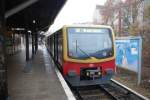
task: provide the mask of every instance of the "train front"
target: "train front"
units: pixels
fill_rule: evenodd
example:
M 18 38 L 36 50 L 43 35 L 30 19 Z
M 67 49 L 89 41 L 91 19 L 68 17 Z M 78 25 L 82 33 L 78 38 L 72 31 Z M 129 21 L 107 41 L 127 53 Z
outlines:
M 64 48 L 64 55 L 63 72 L 66 79 L 72 86 L 82 86 L 89 85 L 104 84 L 108 82 L 111 79 L 115 72 L 115 58 L 114 39 L 114 35 L 112 29 L 109 27 L 104 27 L 100 26 L 102 27 L 68 27 L 64 28 L 64 44 L 63 42 Z

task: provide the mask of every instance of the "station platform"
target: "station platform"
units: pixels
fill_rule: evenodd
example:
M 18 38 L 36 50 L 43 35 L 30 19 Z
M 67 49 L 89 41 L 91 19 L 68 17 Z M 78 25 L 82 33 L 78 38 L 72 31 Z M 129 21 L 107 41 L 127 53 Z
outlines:
M 41 46 L 34 57 L 34 59 L 33 59 L 28 62 L 25 61 L 25 50 L 23 50 L 17 54 L 13 56 L 9 57 L 7 65 L 8 67 L 8 83 L 9 99 L 12 100 L 68 100 L 68 99 L 59 79 L 55 71 L 53 64 L 51 64 L 52 59 L 50 57 L 48 53 L 47 51 L 46 53 L 46 48 Z

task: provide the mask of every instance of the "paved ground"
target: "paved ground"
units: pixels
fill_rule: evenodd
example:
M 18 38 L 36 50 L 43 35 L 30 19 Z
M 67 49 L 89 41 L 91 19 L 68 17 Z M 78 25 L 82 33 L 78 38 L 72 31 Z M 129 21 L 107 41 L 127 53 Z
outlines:
M 25 51 L 23 51 L 9 58 L 7 65 L 8 65 L 8 85 L 9 93 L 11 100 L 67 100 L 67 98 L 63 89 L 54 70 L 54 69 L 50 63 L 51 62 L 46 62 L 43 60 L 49 58 L 44 58 L 46 54 L 48 57 L 48 53 L 43 53 L 44 48 L 43 50 L 41 46 L 41 48 L 37 53 L 34 59 L 34 60 L 31 61 L 27 63 L 25 61 Z

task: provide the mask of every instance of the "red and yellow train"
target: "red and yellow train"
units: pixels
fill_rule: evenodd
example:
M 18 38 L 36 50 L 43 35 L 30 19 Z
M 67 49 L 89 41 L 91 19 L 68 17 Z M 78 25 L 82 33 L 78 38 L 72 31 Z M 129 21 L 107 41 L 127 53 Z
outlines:
M 85 26 L 81 25 L 72 25 L 68 26 L 65 26 L 58 31 L 54 33 L 47 37 L 47 48 L 64 77 L 72 86 L 81 86 L 90 85 L 103 84 L 107 83 L 111 79 L 114 74 L 116 70 L 115 63 L 115 54 L 114 37 L 114 33 L 111 27 L 110 26 L 98 25 Z

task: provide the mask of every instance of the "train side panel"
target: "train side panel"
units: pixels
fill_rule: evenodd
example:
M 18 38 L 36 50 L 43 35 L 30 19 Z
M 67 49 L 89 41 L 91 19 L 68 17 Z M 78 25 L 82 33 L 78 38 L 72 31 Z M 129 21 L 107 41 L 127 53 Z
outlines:
M 63 70 L 62 65 L 63 67 L 63 46 L 62 42 L 63 40 L 62 35 L 62 31 L 60 30 L 58 31 L 54 34 L 48 37 L 48 42 L 47 40 L 48 46 L 46 47 L 50 49 L 48 49 L 50 53 L 58 67 L 61 71 Z

